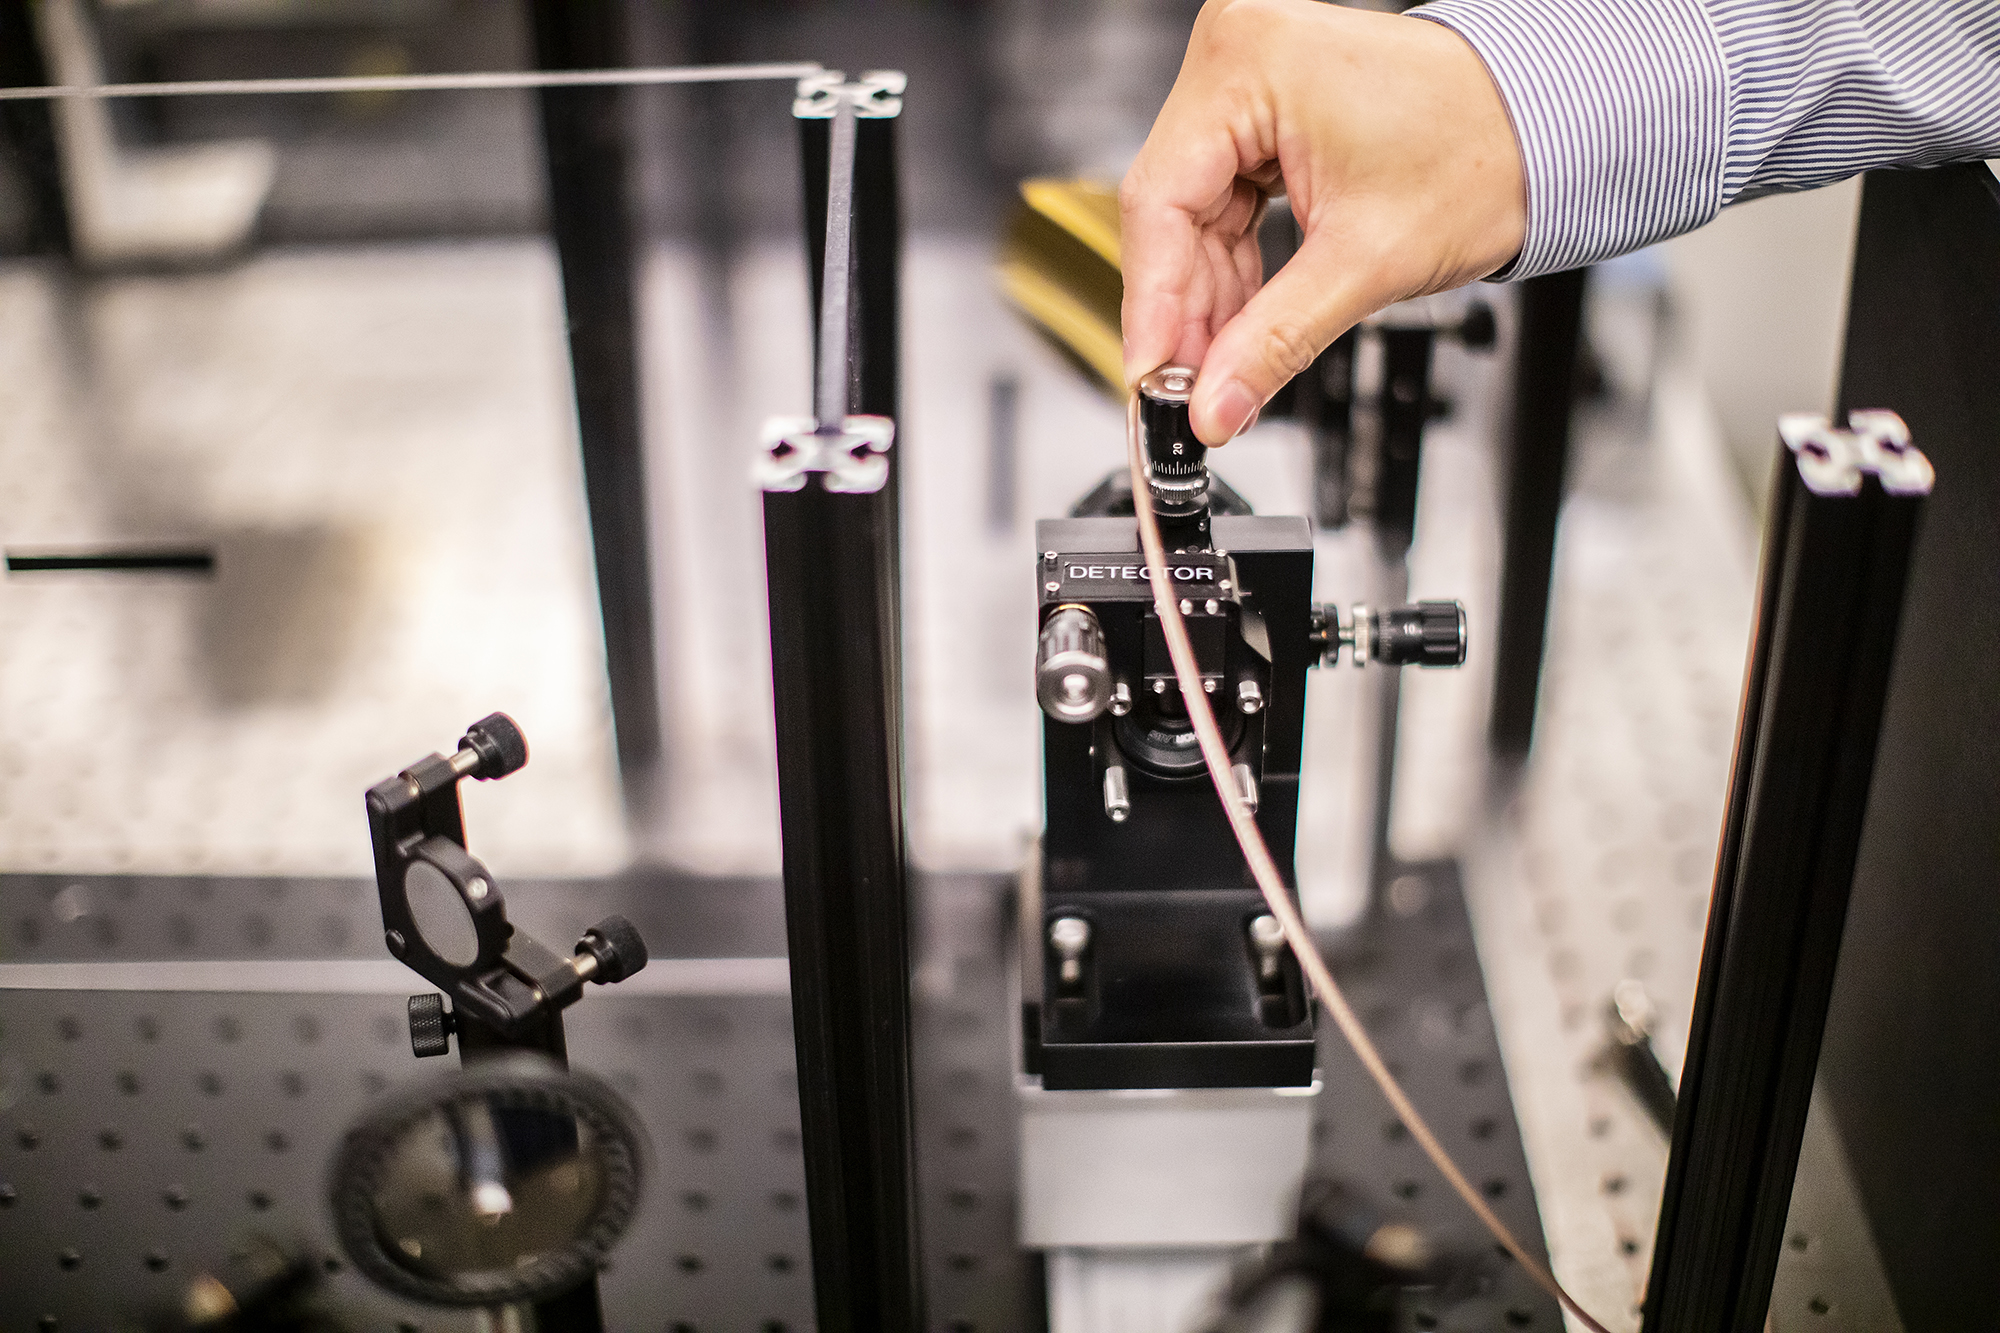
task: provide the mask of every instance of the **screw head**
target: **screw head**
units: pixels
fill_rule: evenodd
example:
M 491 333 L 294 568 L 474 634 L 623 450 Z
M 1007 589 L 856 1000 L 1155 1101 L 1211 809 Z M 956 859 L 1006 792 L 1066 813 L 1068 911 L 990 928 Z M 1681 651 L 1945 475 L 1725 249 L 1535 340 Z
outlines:
M 1220 611 L 1220 604 L 1218 600 L 1211 598 L 1206 601 L 1205 606 L 1205 612 L 1210 615 L 1217 615 Z
M 1062 955 L 1069 957 L 1079 954 L 1088 944 L 1091 932 L 1089 923 L 1080 917 L 1060 917 L 1049 926 L 1050 944 Z
M 1284 943 L 1283 928 L 1276 918 L 1268 913 L 1255 918 L 1250 922 L 1248 930 L 1253 944 L 1262 952 L 1273 952 Z
M 392 929 L 385 932 L 385 944 L 391 954 L 398 959 L 403 958 L 407 951 L 407 942 L 399 931 Z
M 490 887 L 487 881 L 482 877 L 476 877 L 467 884 L 467 896 L 475 902 L 482 901 L 487 897 Z
M 1044 587 L 1045 592 L 1052 594 L 1057 593 L 1060 588 L 1060 582 L 1053 580 L 1045 582 Z

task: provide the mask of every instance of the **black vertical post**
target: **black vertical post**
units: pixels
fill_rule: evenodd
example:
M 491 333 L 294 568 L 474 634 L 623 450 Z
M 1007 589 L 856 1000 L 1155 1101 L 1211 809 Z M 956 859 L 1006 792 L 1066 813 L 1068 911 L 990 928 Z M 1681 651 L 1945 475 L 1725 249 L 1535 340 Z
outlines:
M 1557 527 L 1567 471 L 1588 269 L 1577 269 L 1527 280 L 1519 285 L 1519 312 L 1503 518 L 1503 553 L 1489 744 L 1497 756 L 1525 758 L 1532 740 L 1543 657 Z
M 1297 419 L 1306 426 L 1311 440 L 1313 467 L 1313 521 L 1318 528 L 1331 530 L 1344 527 L 1349 517 L 1349 472 L 1353 425 L 1353 405 L 1356 351 L 1360 335 L 1358 329 L 1350 329 L 1326 348 L 1298 381 L 1294 400 Z
M 628 786 L 650 775 L 661 753 L 661 729 L 647 527 L 634 277 L 635 263 L 628 183 L 626 91 L 616 87 L 544 89 L 538 93 L 547 171 L 550 223 L 560 261 L 576 407 L 619 762 Z M 545 70 L 612 68 L 625 64 L 626 44 L 621 0 L 528 0 L 538 66 Z
M 1372 525 L 1383 576 L 1382 595 L 1386 603 L 1400 602 L 1408 592 L 1407 556 L 1414 538 L 1422 455 L 1422 441 L 1430 410 L 1430 380 L 1436 333 L 1430 326 L 1389 326 L 1381 329 L 1383 364 L 1379 400 L 1379 451 L 1375 474 Z M 1401 671 L 1386 669 L 1377 672 L 1378 722 L 1370 890 L 1377 894 L 1394 870 L 1389 842 L 1396 753 L 1398 747 Z
M 0 104 L 0 152 L 4 152 L 26 187 L 30 209 L 25 248 L 31 252 L 70 253 L 69 221 L 53 124 L 53 105 L 46 101 L 12 101 Z M 0 0 L 0 87 L 43 87 L 49 82 L 28 0 Z
M 1380 459 L 1376 472 L 1373 526 L 1379 554 L 1385 562 L 1401 566 L 1413 541 L 1421 466 L 1421 445 L 1430 407 L 1429 387 L 1436 331 L 1428 326 L 1386 326 L 1379 331 L 1384 355 L 1380 398 Z
M 1764 1328 L 1853 878 L 1919 509 L 1930 488 L 1930 467 L 1894 419 L 1870 425 L 1857 418 L 1855 435 L 1786 422 L 1763 558 L 1758 616 L 1749 660 L 1733 772 L 1644 1316 L 1645 1333 L 1755 1333 Z
M 1312 521 L 1317 528 L 1330 531 L 1344 527 L 1349 520 L 1349 471 L 1353 426 L 1355 357 L 1361 333 L 1352 327 L 1322 351 L 1307 368 L 1278 390 L 1262 411 L 1265 420 L 1291 418 L 1306 428 L 1311 447 L 1313 478 Z M 1258 233 L 1265 271 L 1274 274 L 1295 256 L 1303 236 L 1287 205 L 1275 205 Z
M 906 876 L 896 487 L 886 431 L 871 443 L 844 430 L 849 406 L 894 408 L 894 304 L 899 248 L 887 228 L 897 216 L 890 119 L 855 89 L 801 96 L 809 243 L 820 252 L 814 265 L 816 321 L 816 431 L 773 443 L 767 464 L 764 504 L 786 910 L 817 1323 L 821 1333 L 923 1333 L 923 1305 L 918 1257 L 910 1043 L 909 922 Z

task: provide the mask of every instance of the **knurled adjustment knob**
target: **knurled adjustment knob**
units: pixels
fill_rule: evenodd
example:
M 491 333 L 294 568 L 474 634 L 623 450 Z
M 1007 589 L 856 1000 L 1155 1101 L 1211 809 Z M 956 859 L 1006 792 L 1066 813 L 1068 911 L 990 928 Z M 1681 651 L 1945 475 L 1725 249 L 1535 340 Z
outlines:
M 459 742 L 459 750 L 471 749 L 478 755 L 480 763 L 471 775 L 484 782 L 504 777 L 522 768 L 528 762 L 529 752 L 525 737 L 515 722 L 505 714 L 496 712 L 472 724 Z
M 408 1002 L 408 1020 L 413 1053 L 420 1059 L 449 1054 L 449 1036 L 456 1026 L 453 1017 L 446 1009 L 444 997 L 435 991 L 411 996 Z
M 1463 607 L 1457 601 L 1427 601 L 1388 611 L 1382 616 L 1373 653 L 1374 659 L 1389 665 L 1418 665 L 1428 667 L 1455 667 L 1463 664 L 1468 649 Z
M 605 918 L 588 929 L 577 946 L 577 953 L 589 956 L 596 963 L 588 978 L 602 985 L 621 981 L 644 968 L 648 960 L 647 948 L 638 930 L 625 917 L 614 915 Z

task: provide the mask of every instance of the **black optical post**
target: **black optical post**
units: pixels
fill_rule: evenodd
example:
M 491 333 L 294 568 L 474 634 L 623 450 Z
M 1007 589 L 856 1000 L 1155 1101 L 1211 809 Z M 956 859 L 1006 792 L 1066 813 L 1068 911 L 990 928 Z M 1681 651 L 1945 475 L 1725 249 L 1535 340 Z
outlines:
M 1503 516 L 1503 552 L 1489 744 L 1501 758 L 1524 759 L 1532 741 L 1543 658 L 1558 519 L 1566 483 L 1588 273 L 1588 269 L 1574 269 L 1521 282 Z
M 1756 1333 L 1764 1327 L 1814 1079 L 1867 803 L 1913 542 L 1933 471 L 1893 412 L 1860 412 L 1841 430 L 1817 418 L 1786 418 L 1763 560 L 1759 609 L 1644 1317 L 1644 1333 Z
M 820 1333 L 923 1333 L 915 1202 L 896 487 L 894 481 L 898 227 L 893 143 L 902 76 L 873 74 L 852 85 L 836 74 L 806 80 L 796 107 L 803 131 L 809 250 L 813 253 L 817 320 L 815 418 L 771 423 L 762 469 L 787 926 L 817 1322 Z

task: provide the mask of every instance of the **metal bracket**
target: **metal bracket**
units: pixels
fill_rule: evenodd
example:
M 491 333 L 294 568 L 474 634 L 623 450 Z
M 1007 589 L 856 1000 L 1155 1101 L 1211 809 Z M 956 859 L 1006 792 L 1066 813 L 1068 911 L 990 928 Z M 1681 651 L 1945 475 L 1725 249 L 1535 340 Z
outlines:
M 1849 413 L 1849 430 L 1833 428 L 1825 416 L 1814 414 L 1785 414 L 1778 420 L 1781 439 L 1797 459 L 1801 479 L 1815 495 L 1859 495 L 1866 474 L 1875 474 L 1887 494 L 1901 496 L 1929 495 L 1934 481 L 1934 469 L 1924 454 L 1913 446 L 1907 425 L 1895 411 L 1857 410 Z
M 856 117 L 867 119 L 887 119 L 899 116 L 902 106 L 901 97 L 907 86 L 907 75 L 900 71 L 865 71 L 856 82 L 849 83 L 841 70 L 824 70 L 799 79 L 793 110 L 795 118 L 831 119 L 838 103 L 843 97 L 852 103 Z
M 839 431 L 822 431 L 811 417 L 773 417 L 766 422 L 761 437 L 763 449 L 754 468 L 754 479 L 762 491 L 795 492 L 804 488 L 810 474 L 821 474 L 823 488 L 830 493 L 863 494 L 880 491 L 889 477 L 888 452 L 894 441 L 895 423 L 885 416 L 853 415 L 843 417 Z

